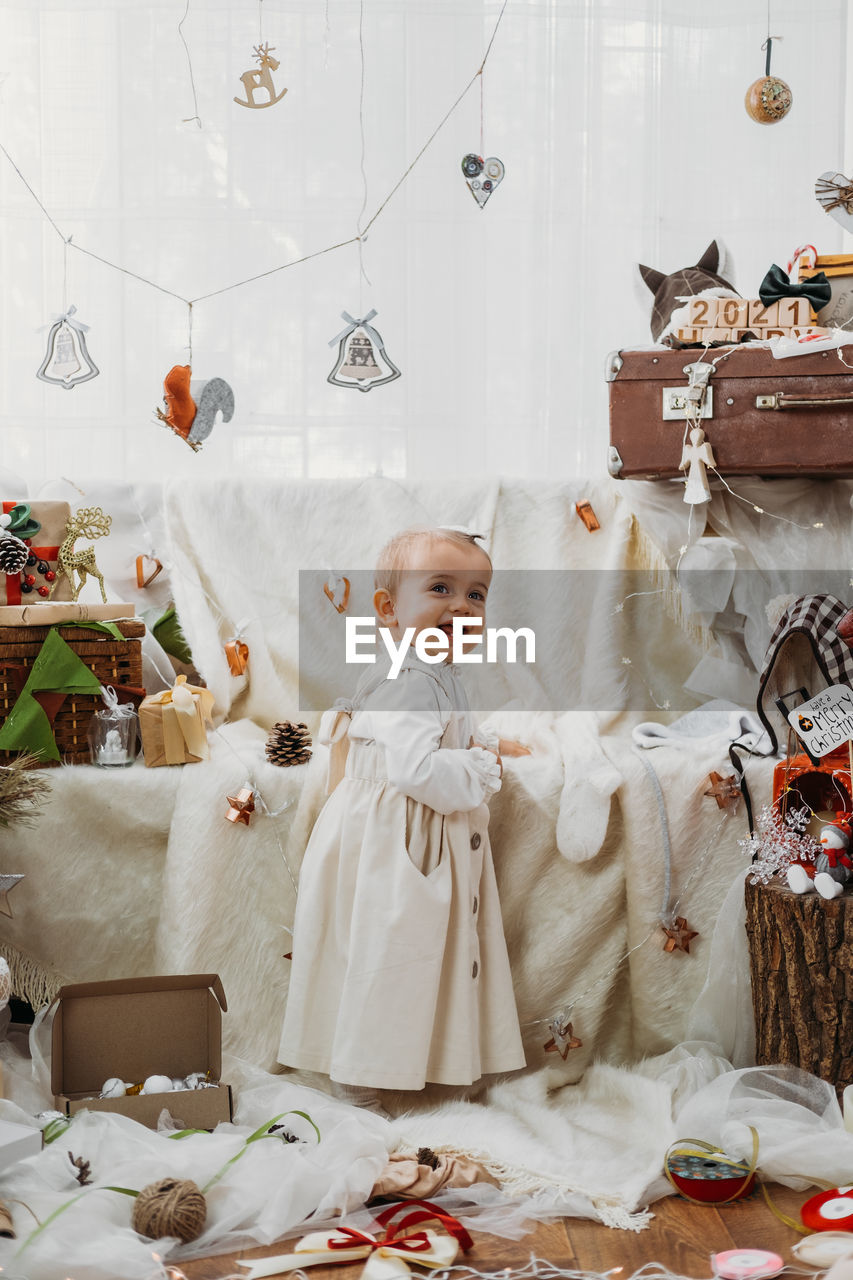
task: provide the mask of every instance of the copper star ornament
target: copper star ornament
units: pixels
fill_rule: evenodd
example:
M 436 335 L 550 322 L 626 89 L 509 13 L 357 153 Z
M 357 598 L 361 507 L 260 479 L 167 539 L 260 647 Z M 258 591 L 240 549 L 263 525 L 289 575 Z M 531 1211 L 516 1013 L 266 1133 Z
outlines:
M 710 787 L 702 794 L 714 798 L 719 809 L 725 809 L 742 795 L 737 785 L 735 775 L 724 777 L 713 770 L 709 775 Z
M 235 823 L 242 823 L 249 827 L 250 817 L 255 808 L 254 791 L 250 788 L 242 788 L 235 797 L 227 796 L 229 808 L 225 816 L 226 820 Z
M 13 913 L 8 901 L 8 896 L 12 889 L 24 878 L 24 874 L 2 874 L 0 877 L 0 912 L 9 918 L 13 918 Z
M 663 924 L 662 928 L 667 938 L 663 951 L 670 953 L 679 950 L 689 953 L 691 941 L 698 936 L 697 932 L 689 929 L 686 918 L 678 916 L 670 926 Z
M 582 1047 L 583 1041 L 573 1035 L 573 1022 L 563 1023 L 560 1019 L 556 1019 L 548 1025 L 552 1033 L 552 1037 L 544 1046 L 545 1052 L 559 1052 L 562 1058 L 566 1059 L 570 1050 Z

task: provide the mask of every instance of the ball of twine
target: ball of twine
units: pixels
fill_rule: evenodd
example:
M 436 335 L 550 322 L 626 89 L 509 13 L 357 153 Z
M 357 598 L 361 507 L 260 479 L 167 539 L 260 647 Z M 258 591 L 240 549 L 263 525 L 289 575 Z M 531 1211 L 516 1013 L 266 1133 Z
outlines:
M 140 1234 L 152 1239 L 173 1236 L 186 1243 L 196 1240 L 203 1230 L 206 1219 L 206 1202 L 204 1196 L 195 1183 L 189 1180 L 167 1178 L 142 1188 L 135 1200 L 132 1217 L 133 1228 Z

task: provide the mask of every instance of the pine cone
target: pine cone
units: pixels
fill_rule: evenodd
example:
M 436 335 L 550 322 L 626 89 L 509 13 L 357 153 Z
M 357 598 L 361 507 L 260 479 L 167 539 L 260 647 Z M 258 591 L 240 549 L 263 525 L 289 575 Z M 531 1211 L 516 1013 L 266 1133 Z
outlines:
M 9 574 L 19 573 L 25 566 L 30 553 L 29 549 L 23 541 L 14 535 L 8 533 L 0 539 L 0 571 Z
M 302 723 L 279 722 L 274 725 L 266 744 L 266 757 L 273 764 L 284 767 L 306 763 L 311 757 L 311 737 L 306 725 Z

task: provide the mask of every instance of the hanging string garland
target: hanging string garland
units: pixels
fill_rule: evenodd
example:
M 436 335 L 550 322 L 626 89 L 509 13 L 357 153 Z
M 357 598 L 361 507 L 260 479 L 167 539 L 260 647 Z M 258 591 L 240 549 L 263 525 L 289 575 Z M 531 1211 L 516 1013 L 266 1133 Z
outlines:
M 363 267 L 363 245 L 371 229 L 473 86 L 482 73 L 492 49 L 508 0 L 504 0 L 480 65 L 366 223 L 362 222 L 368 198 L 364 160 L 363 114 L 360 103 L 364 197 L 355 235 L 274 267 L 190 299 L 96 253 L 66 237 L 2 142 L 0 150 L 62 241 L 65 255 L 69 246 L 104 265 L 183 303 L 187 308 L 353 244 L 358 245 L 360 277 L 366 279 Z M 64 306 L 62 315 L 54 319 L 46 357 L 38 376 L 66 389 L 97 376 L 99 372 L 87 351 L 84 337 L 87 327 L 71 320 L 76 308 Z M 346 316 L 352 338 L 362 340 L 348 343 L 328 381 L 364 390 L 400 376 L 383 347 L 365 327 L 376 311 L 355 321 Z M 286 91 L 276 94 L 270 75 L 279 63 L 270 57 L 274 47 L 262 40 L 262 0 L 259 0 L 259 43 L 254 52 L 262 67 L 241 76 L 247 96 L 239 105 L 255 108 L 269 106 L 280 100 Z M 177 28 L 187 56 L 196 114 L 188 119 L 201 127 L 191 59 L 182 28 L 189 12 L 189 0 Z M 363 0 L 360 7 L 359 38 L 361 61 L 362 101 L 364 81 Z M 380 378 L 362 375 L 371 368 L 371 356 L 379 369 L 378 353 L 385 367 Z M 254 102 L 254 93 L 262 88 L 267 90 L 268 102 Z M 184 438 L 195 449 L 198 435 L 191 441 L 189 428 Z M 168 405 L 166 414 L 157 414 L 168 426 Z M 342 341 L 339 334 L 330 345 Z M 328 8 L 325 24 L 328 32 Z

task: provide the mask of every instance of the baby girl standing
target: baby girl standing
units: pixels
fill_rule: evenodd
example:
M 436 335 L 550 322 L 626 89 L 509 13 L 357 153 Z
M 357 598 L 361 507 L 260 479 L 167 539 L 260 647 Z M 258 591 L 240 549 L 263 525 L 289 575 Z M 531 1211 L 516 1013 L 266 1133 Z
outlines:
M 467 1086 L 486 1073 L 506 1073 L 525 1066 L 489 840 L 487 799 L 500 788 L 502 768 L 496 740 L 476 734 L 457 667 L 423 662 L 410 650 L 395 680 L 378 664 L 363 677 L 351 704 L 339 704 L 324 717 L 321 735 L 331 742 L 330 783 L 337 783 L 314 827 L 300 873 L 290 985 L 279 1058 L 285 1064 L 328 1074 L 334 1083 L 415 1091 L 429 1082 Z M 484 618 L 492 563 L 472 535 L 439 529 L 398 534 L 380 555 L 374 603 L 377 618 L 398 643 L 407 628 L 437 628 L 450 637 L 454 617 Z

